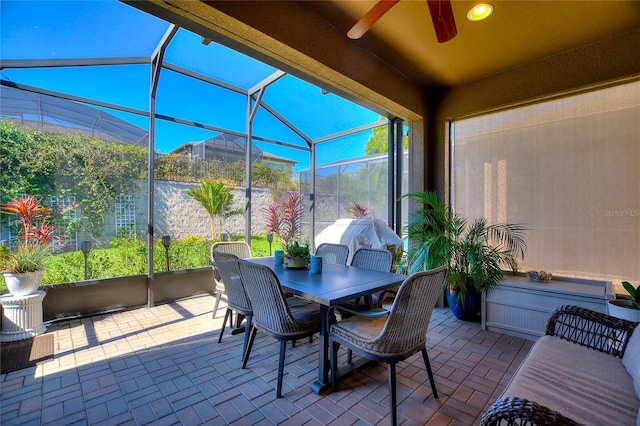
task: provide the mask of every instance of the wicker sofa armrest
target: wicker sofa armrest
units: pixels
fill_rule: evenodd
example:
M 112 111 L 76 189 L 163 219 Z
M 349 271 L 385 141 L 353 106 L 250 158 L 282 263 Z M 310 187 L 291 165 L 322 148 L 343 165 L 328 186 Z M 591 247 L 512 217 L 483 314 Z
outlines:
M 579 424 L 557 412 L 540 405 L 535 402 L 515 397 L 498 399 L 482 416 L 481 421 L 481 426 L 518 425 L 522 426 L 539 425 L 575 426 Z
M 555 336 L 589 348 L 621 358 L 624 354 L 630 337 L 638 323 L 621 319 L 585 308 L 571 305 L 563 305 L 558 307 L 551 313 L 546 326 L 546 335 Z

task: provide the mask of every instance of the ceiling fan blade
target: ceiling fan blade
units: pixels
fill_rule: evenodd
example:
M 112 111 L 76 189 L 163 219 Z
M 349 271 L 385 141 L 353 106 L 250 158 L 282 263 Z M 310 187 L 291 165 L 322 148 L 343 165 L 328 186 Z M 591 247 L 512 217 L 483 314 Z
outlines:
M 400 0 L 381 0 L 376 4 L 348 31 L 347 36 L 351 39 L 359 39 L 363 35 L 392 7 Z
M 449 41 L 457 35 L 457 30 L 450 0 L 427 0 L 438 43 L 443 43 Z

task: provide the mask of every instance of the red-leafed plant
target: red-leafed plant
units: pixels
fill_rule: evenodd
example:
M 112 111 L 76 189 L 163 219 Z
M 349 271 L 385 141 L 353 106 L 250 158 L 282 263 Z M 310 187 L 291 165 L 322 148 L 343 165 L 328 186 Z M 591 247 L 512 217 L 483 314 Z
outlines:
M 370 219 L 371 215 L 366 207 L 355 202 L 352 202 L 352 203 L 349 209 L 349 213 L 356 219 Z
M 283 244 L 287 245 L 291 243 L 299 237 L 302 229 L 303 201 L 303 197 L 300 192 L 296 191 L 288 193 L 284 200 L 281 204 L 276 203 L 272 203 L 263 208 L 263 211 L 266 215 L 267 232 L 276 234 L 281 240 Z
M 1 206 L 3 213 L 19 217 L 15 221 L 20 228 L 17 247 L 12 251 L 7 251 L 2 254 L 1 263 L 3 272 L 17 273 L 32 272 L 44 269 L 45 260 L 51 255 L 51 243 L 56 228 L 48 222 L 52 215 L 50 208 L 42 205 L 41 200 L 33 196 L 26 196 L 11 201 Z

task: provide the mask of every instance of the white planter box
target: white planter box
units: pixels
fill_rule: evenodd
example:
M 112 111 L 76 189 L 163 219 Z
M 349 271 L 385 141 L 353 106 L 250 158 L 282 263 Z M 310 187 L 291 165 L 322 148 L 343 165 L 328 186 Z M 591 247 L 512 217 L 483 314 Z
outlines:
M 504 278 L 500 288 L 482 296 L 482 328 L 488 330 L 532 340 L 544 335 L 546 324 L 550 312 L 558 306 L 566 304 L 584 307 L 607 314 L 607 301 L 613 299 L 612 283 L 608 281 L 588 280 L 560 277 L 556 277 L 548 283 L 534 282 L 525 277 L 509 275 Z

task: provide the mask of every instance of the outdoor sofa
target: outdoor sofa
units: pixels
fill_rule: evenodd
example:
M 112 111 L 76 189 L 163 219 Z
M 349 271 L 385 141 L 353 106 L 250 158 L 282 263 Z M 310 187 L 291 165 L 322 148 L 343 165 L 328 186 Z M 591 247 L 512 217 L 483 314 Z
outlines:
M 584 308 L 564 304 L 553 311 L 547 323 L 546 334 L 537 340 L 501 396 L 481 417 L 481 425 L 591 425 L 640 426 L 640 328 L 637 323 L 620 319 Z

